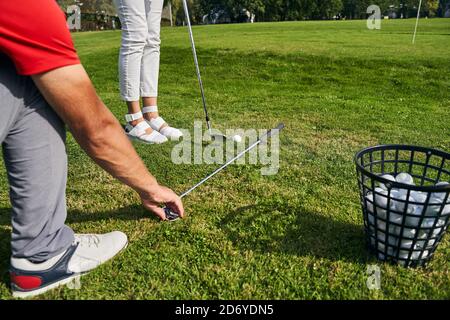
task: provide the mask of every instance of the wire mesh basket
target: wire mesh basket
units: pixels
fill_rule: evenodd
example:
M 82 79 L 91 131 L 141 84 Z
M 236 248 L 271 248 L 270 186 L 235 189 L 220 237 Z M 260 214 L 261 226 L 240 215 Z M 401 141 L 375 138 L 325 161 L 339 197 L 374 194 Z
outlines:
M 449 225 L 450 215 L 450 154 L 439 150 L 415 146 L 397 145 L 383 145 L 365 149 L 356 154 L 355 159 L 367 242 L 369 249 L 377 255 L 378 259 L 400 264 L 407 267 L 424 266 L 433 256 Z

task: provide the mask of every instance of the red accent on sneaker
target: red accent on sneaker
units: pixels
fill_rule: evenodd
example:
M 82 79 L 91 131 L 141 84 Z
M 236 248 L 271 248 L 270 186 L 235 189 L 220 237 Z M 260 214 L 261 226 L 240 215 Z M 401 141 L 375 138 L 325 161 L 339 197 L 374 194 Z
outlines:
M 12 282 L 20 288 L 26 290 L 36 289 L 36 288 L 40 287 L 42 283 L 42 279 L 40 277 L 36 276 L 19 276 L 13 273 L 10 274 L 11 279 L 11 283 Z

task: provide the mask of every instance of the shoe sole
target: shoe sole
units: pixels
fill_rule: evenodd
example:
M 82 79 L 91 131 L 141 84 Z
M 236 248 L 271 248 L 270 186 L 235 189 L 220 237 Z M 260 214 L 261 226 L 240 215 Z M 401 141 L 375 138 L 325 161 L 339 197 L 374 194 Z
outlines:
M 153 142 L 149 142 L 138 138 L 134 136 L 130 135 L 127 132 L 126 134 L 129 139 L 129 140 L 138 142 L 149 145 L 158 145 L 168 142 L 168 140 L 165 141 L 160 143 Z
M 35 296 L 40 295 L 58 287 L 61 286 L 65 285 L 69 283 L 74 279 L 88 274 L 90 271 L 87 271 L 87 272 L 75 274 L 69 277 L 53 283 L 41 288 L 35 290 L 29 291 L 23 292 L 25 291 L 13 291 L 12 294 L 14 298 L 24 299 L 26 298 L 30 298 Z M 121 249 L 113 256 L 109 259 L 100 264 L 95 268 L 91 270 L 91 271 L 102 265 L 107 262 L 111 260 L 122 252 L 127 248 L 128 244 L 128 242 L 127 242 L 122 249 Z

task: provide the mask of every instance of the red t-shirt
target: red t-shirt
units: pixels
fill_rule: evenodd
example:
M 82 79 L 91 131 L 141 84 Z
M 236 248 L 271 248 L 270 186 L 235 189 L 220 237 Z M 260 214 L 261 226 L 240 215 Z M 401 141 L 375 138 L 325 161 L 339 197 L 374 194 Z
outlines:
M 0 51 L 9 56 L 14 63 L 19 74 L 24 75 L 30 75 L 42 73 L 50 70 L 65 66 L 79 64 L 80 62 L 75 49 L 66 23 L 65 16 L 55 0 L 0 0 Z

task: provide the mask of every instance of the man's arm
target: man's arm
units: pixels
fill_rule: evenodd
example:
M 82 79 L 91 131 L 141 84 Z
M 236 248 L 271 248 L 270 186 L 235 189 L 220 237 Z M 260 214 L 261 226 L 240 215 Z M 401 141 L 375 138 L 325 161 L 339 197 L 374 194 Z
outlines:
M 72 65 L 31 76 L 44 97 L 68 126 L 76 140 L 93 160 L 113 176 L 135 190 L 140 196 L 144 206 L 161 218 L 165 220 L 165 214 L 159 204 L 165 204 L 183 217 L 185 212 L 180 198 L 170 189 L 158 185 L 157 181 L 149 172 L 124 133 L 121 125 L 97 95 L 95 90 L 89 78 L 82 65 Z

